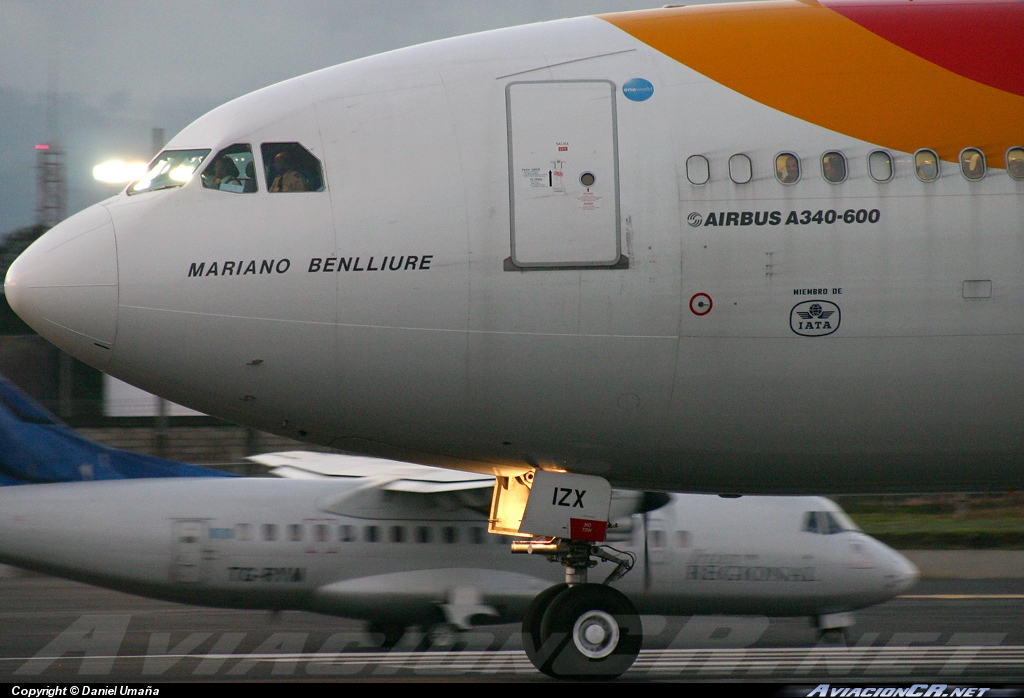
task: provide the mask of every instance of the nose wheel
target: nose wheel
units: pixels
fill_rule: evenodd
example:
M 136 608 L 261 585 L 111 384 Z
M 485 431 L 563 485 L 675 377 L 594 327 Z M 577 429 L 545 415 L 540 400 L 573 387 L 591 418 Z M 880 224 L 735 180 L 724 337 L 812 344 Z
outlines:
M 537 669 L 554 678 L 582 680 L 613 679 L 626 672 L 632 665 L 638 655 L 642 642 L 642 631 L 640 619 L 634 606 L 622 593 L 611 587 L 598 584 L 579 584 L 571 586 L 561 584 L 549 588 L 536 597 L 528 609 L 523 622 L 523 644 L 529 659 Z

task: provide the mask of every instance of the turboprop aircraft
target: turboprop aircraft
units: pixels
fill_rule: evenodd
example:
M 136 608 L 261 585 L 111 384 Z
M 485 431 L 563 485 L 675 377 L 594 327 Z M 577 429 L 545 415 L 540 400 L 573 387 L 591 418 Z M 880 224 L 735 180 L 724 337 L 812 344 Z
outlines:
M 367 458 L 291 452 L 255 457 L 256 461 L 309 472 L 308 460 L 326 464 L 335 476 L 323 479 L 234 478 L 216 480 L 185 478 L 38 485 L 0 490 L 0 562 L 155 598 L 222 607 L 303 610 L 367 620 L 388 645 L 397 641 L 408 625 L 422 625 L 437 639 L 483 624 L 519 621 L 533 599 L 558 579 L 557 569 L 538 556 L 509 556 L 504 537 L 486 534 L 491 477 Z M 656 495 L 616 490 L 608 545 L 639 569 L 613 583 L 642 613 L 672 615 L 725 615 L 812 616 L 819 631 L 839 630 L 853 623 L 852 610 L 890 599 L 917 581 L 917 570 L 904 557 L 859 530 L 831 500 L 815 497 L 761 497 L 723 498 L 712 495 Z M 603 578 L 615 572 L 615 564 L 603 561 L 593 572 Z M 640 643 L 639 634 L 623 638 L 623 642 Z
M 565 565 L 568 587 L 540 597 L 523 624 L 554 649 L 545 670 L 560 676 L 612 675 L 626 664 L 617 621 L 636 617 L 629 600 L 585 576 L 607 527 L 612 487 L 737 494 L 1011 489 L 1023 484 L 1024 290 L 1022 221 L 1024 217 L 1024 67 L 1019 56 L 1024 4 L 1015 1 L 779 0 L 771 2 L 672 8 L 565 20 L 451 39 L 362 59 L 286 81 L 227 103 L 185 128 L 127 190 L 72 217 L 44 235 L 10 267 L 5 288 L 12 308 L 44 336 L 87 363 L 176 402 L 243 424 L 344 450 L 495 475 L 489 530 L 536 537 L 512 550 L 542 552 Z
M 249 457 L 274 476 L 212 491 L 201 477 L 225 475 L 218 471 L 113 449 L 81 437 L 0 376 L 0 470 L 12 484 L 90 480 L 177 478 L 168 490 L 151 482 L 140 489 L 99 486 L 81 489 L 17 487 L 0 499 L 0 560 L 122 590 L 202 604 L 278 609 L 298 608 L 370 620 L 370 631 L 383 633 L 384 644 L 394 644 L 408 625 L 425 625 L 436 640 L 483 622 L 519 621 L 526 605 L 550 583 L 554 570 L 540 560 L 510 557 L 491 544 L 504 539 L 484 532 L 493 477 L 356 456 L 303 452 L 270 453 Z M 840 630 L 854 622 L 850 610 L 887 600 L 914 582 L 917 570 L 904 557 L 861 532 L 831 500 L 805 497 L 749 497 L 738 500 L 706 496 L 616 491 L 610 544 L 629 553 L 624 559 L 644 571 L 621 586 L 646 611 L 679 614 L 812 615 L 820 632 Z M 128 548 L 147 551 L 143 561 L 118 546 L 109 551 L 113 510 L 121 511 Z M 124 512 L 123 498 L 139 500 Z M 68 540 L 69 516 L 77 533 Z M 748 535 L 754 527 L 763 532 L 759 539 Z M 80 501 L 68 510 L 66 496 Z M 612 565 L 605 564 L 598 571 L 607 576 Z

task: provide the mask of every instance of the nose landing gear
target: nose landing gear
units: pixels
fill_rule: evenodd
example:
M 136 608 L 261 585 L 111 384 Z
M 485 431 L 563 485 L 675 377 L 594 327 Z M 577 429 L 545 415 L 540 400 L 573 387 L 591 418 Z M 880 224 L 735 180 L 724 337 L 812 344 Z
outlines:
M 631 667 L 639 653 L 642 642 L 642 629 L 639 616 L 632 602 L 618 590 L 606 585 L 585 583 L 588 564 L 581 564 L 580 544 L 575 541 L 550 541 L 549 557 L 574 564 L 566 567 L 566 577 L 573 582 L 550 587 L 537 596 L 526 611 L 522 627 L 523 645 L 529 659 L 538 670 L 555 678 L 580 680 L 613 679 L 623 674 Z M 588 545 L 590 553 L 608 559 L 608 553 Z M 614 573 L 609 580 L 622 575 Z

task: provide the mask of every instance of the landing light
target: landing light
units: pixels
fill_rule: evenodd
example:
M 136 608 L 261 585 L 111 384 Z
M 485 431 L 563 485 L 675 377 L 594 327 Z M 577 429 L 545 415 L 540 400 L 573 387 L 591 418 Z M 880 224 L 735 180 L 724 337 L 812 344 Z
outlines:
M 121 184 L 138 179 L 146 174 L 147 164 L 140 162 L 127 163 L 121 160 L 114 160 L 106 161 L 94 167 L 92 172 L 95 180 L 110 184 Z

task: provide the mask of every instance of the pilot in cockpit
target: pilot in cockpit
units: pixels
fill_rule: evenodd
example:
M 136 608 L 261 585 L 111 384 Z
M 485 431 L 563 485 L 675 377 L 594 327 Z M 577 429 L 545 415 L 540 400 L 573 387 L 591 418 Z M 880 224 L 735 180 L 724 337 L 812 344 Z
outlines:
M 296 169 L 291 156 L 288 151 L 284 150 L 275 155 L 273 159 L 271 169 L 274 174 L 269 187 L 269 192 L 304 192 L 310 189 L 306 177 Z
M 231 157 L 227 155 L 220 155 L 204 172 L 202 176 L 204 188 L 242 193 L 244 189 L 244 184 L 239 178 L 239 169 Z

